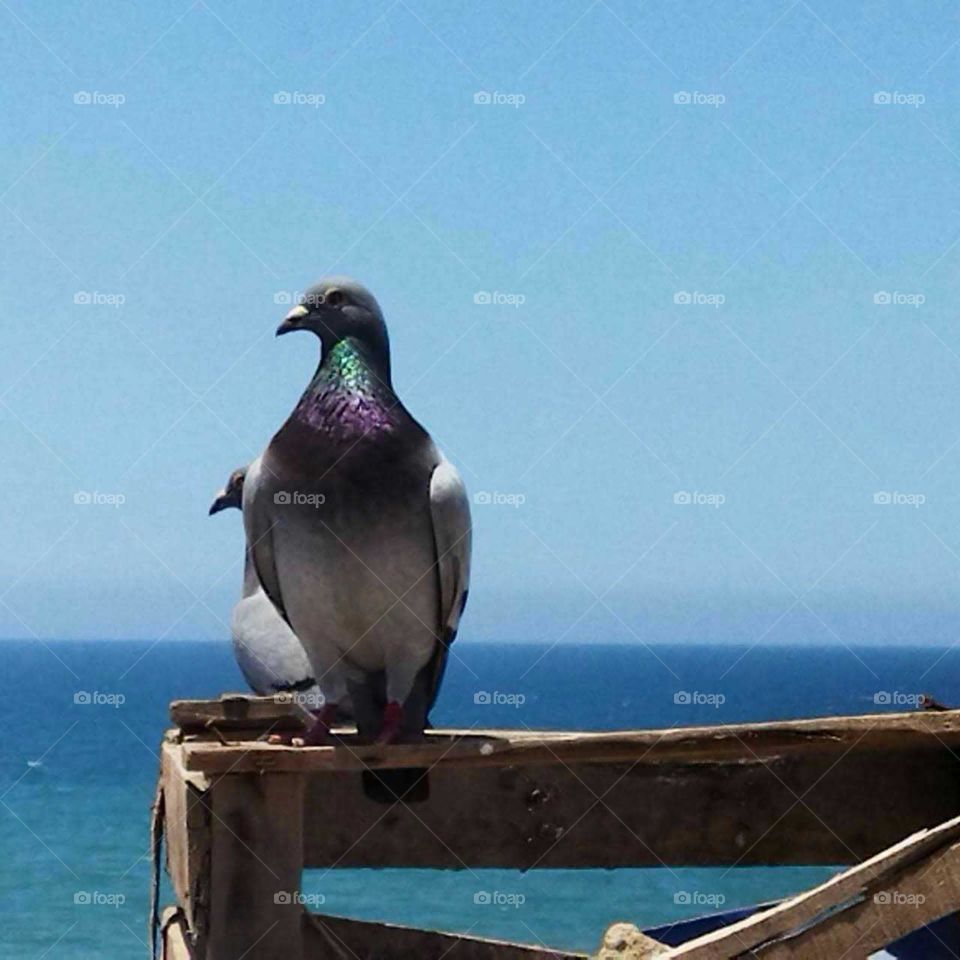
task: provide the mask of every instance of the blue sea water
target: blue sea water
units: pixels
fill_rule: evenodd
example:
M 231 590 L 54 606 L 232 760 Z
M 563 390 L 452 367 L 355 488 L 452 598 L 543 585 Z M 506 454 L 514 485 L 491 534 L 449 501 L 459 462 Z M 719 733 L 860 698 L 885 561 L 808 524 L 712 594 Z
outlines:
M 148 828 L 157 768 L 157 751 L 171 698 L 214 696 L 244 687 L 227 643 L 41 642 L 0 642 L 4 696 L 0 712 L 0 958 L 142 958 L 145 954 L 149 875 Z M 461 644 L 451 662 L 434 717 L 436 725 L 595 730 L 779 719 L 909 708 L 921 691 L 953 704 L 960 698 L 960 649 L 692 646 L 564 646 Z M 309 871 L 303 891 L 323 896 L 325 912 L 413 924 L 590 951 L 608 923 L 626 918 L 646 927 L 710 911 L 713 902 L 729 908 L 781 896 L 827 878 L 832 870 L 814 867 L 603 871 L 436 871 L 365 870 Z

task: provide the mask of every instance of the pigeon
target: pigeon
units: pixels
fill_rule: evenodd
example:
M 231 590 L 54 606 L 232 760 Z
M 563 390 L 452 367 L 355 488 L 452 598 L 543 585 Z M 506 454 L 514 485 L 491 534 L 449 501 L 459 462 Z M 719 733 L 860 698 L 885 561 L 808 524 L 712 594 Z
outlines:
M 422 739 L 467 599 L 471 551 L 471 519 L 466 489 L 457 472 L 424 429 L 405 408 L 393 390 L 387 329 L 377 300 L 364 286 L 348 278 L 330 277 L 312 286 L 284 319 L 276 335 L 309 330 L 321 340 L 321 362 L 296 407 L 248 473 L 243 495 L 243 511 L 251 557 L 263 589 L 304 645 L 326 702 L 308 736 L 308 743 L 326 743 L 337 704 L 350 696 L 362 740 L 385 744 Z
M 313 675 L 309 660 L 300 642 L 263 591 L 247 549 L 245 560 L 242 598 L 235 606 L 230 620 L 234 653 L 239 667 L 251 689 L 259 695 L 271 695 L 280 692 L 292 692 L 307 708 L 318 709 L 323 705 L 322 695 Z M 211 516 L 230 508 L 240 509 L 247 469 L 243 467 L 233 471 L 225 487 L 218 493 L 209 510 Z

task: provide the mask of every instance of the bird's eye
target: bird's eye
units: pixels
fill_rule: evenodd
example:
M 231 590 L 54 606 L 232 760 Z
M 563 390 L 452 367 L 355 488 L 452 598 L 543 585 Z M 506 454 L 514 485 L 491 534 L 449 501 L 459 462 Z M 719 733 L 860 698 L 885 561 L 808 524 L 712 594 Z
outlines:
M 332 290 L 327 292 L 325 299 L 328 304 L 332 306 L 338 306 L 343 302 L 344 296 L 342 292 L 338 290 Z

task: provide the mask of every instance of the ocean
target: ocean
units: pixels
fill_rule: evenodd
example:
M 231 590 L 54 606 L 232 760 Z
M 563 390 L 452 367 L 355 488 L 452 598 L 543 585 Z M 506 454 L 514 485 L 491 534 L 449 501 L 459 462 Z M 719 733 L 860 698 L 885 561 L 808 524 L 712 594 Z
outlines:
M 144 958 L 147 947 L 149 813 L 158 765 L 157 752 L 171 699 L 213 696 L 245 688 L 227 643 L 160 642 L 0 641 L 5 694 L 0 704 L 0 916 L 0 959 Z M 930 648 L 673 646 L 485 644 L 457 644 L 433 718 L 436 725 L 597 730 L 765 720 L 910 709 L 922 692 L 955 704 L 960 686 L 960 650 Z M 827 878 L 831 868 L 792 868 L 499 871 L 309 870 L 302 889 L 323 901 L 323 912 L 426 926 L 571 949 L 593 950 L 607 924 L 627 919 L 643 927 L 783 896 Z

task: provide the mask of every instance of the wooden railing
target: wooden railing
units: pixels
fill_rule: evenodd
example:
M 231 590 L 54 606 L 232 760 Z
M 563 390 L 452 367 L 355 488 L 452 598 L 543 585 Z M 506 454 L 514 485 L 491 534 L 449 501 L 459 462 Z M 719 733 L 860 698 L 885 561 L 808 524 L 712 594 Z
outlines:
M 169 871 L 178 903 L 166 920 L 166 957 L 211 960 L 334 957 L 515 957 L 578 956 L 448 934 L 308 914 L 297 896 L 303 868 L 359 867 L 508 868 L 861 864 L 911 835 L 960 815 L 960 711 L 924 712 L 774 723 L 597 734 L 501 730 L 433 731 L 422 745 L 364 746 L 346 734 L 337 747 L 280 746 L 257 740 L 270 731 L 295 731 L 305 720 L 299 705 L 281 699 L 237 698 L 173 704 L 174 729 L 162 747 L 161 790 Z M 779 956 L 771 943 L 799 916 L 781 905 L 775 919 L 742 921 L 770 956 Z M 688 945 L 653 955 L 714 958 L 738 956 L 751 934 L 738 942 L 715 933 L 709 943 L 688 953 Z M 924 856 L 949 852 L 958 835 L 955 823 L 923 842 Z M 904 916 L 920 926 L 942 902 Z M 393 803 L 383 802 L 389 790 L 410 791 Z M 866 875 L 850 872 L 850 884 L 862 884 Z M 830 902 L 840 886 L 816 895 Z M 887 937 L 898 925 L 875 932 Z

